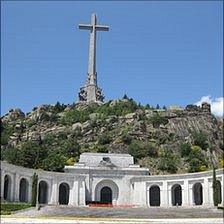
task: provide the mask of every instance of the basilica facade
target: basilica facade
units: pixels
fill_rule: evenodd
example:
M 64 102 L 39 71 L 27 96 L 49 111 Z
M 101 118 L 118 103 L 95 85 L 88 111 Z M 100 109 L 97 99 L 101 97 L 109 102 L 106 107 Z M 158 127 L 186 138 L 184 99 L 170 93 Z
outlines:
M 84 153 L 80 155 L 79 162 L 71 166 L 65 166 L 64 173 L 43 171 L 16 166 L 3 161 L 1 164 L 1 197 L 8 201 L 19 202 L 31 202 L 32 196 L 32 178 L 35 172 L 38 176 L 38 187 L 37 200 L 39 204 L 81 206 L 101 205 L 102 204 L 113 206 L 143 207 L 160 206 L 166 207 L 177 206 L 213 206 L 212 171 L 195 173 L 168 175 L 150 175 L 148 169 L 135 164 L 132 156 L 128 154 L 96 153 Z M 218 184 L 219 203 L 223 205 L 223 200 L 224 196 L 223 189 L 223 169 L 218 169 L 216 173 Z

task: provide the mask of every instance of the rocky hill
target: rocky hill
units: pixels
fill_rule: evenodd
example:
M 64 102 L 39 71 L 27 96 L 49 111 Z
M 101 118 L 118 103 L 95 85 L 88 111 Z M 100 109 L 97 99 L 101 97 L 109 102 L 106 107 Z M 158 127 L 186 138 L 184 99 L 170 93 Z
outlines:
M 92 104 L 87 106 L 81 104 L 65 105 L 58 103 L 55 105 L 43 105 L 35 108 L 30 112 L 25 114 L 19 109 L 11 110 L 1 118 L 1 151 L 2 159 L 18 165 L 49 170 L 62 171 L 65 164 L 72 165 L 79 157 L 80 153 L 88 151 L 98 152 L 129 153 L 135 157 L 137 163 L 150 169 L 151 174 L 195 172 L 210 169 L 212 162 L 218 167 L 223 166 L 223 122 L 212 115 L 210 109 L 210 105 L 205 103 L 200 107 L 193 105 L 189 105 L 185 108 L 176 107 L 169 109 L 154 109 L 148 105 L 144 106 L 137 104 L 132 99 L 124 98 L 126 99 L 110 101 L 101 105 Z

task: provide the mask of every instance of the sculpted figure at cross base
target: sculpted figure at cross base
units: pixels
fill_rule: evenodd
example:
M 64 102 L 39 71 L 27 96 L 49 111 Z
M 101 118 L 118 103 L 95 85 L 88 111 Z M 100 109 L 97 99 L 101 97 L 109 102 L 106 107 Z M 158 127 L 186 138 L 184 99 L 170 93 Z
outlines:
M 84 88 L 83 86 L 82 88 L 80 88 L 79 96 L 79 100 L 82 101 L 86 101 L 87 99 L 87 93 Z
M 96 31 L 108 31 L 110 27 L 103 25 L 98 25 L 97 22 L 96 14 L 94 12 L 91 17 L 91 24 L 79 24 L 79 28 L 81 29 L 90 30 L 89 54 L 88 67 L 88 72 L 87 81 L 85 85 L 85 86 L 80 88 L 79 97 L 79 102 L 89 103 L 90 102 L 103 102 L 104 98 L 102 91 L 97 85 L 97 81 L 96 62 Z

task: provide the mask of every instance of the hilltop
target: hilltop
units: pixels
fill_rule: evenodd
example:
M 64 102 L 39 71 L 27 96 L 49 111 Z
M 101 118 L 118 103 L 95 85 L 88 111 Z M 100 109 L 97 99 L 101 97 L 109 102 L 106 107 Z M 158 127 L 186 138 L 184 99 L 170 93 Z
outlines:
M 71 165 L 77 161 L 81 152 L 96 152 L 129 153 L 134 156 L 137 163 L 141 165 L 149 168 L 151 174 L 181 173 L 202 171 L 211 169 L 212 165 L 212 161 L 218 167 L 223 166 L 223 121 L 217 118 L 211 114 L 210 105 L 205 103 L 200 107 L 193 105 L 189 105 L 184 108 L 177 107 L 160 109 L 153 108 L 148 105 L 144 106 L 138 104 L 133 100 L 126 97 L 120 100 L 115 100 L 102 104 L 82 104 L 66 105 L 58 103 L 54 105 L 42 105 L 25 114 L 19 109 L 15 109 L 11 110 L 1 118 L 1 150 L 2 160 L 6 160 L 11 163 L 28 167 L 56 171 L 63 171 L 64 164 Z

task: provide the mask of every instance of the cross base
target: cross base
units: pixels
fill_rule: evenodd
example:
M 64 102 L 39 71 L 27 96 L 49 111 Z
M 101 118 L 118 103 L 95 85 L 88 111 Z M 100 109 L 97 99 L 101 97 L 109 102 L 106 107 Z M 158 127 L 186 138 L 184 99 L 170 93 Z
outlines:
M 79 100 L 78 103 L 85 103 L 83 104 L 90 103 L 97 103 L 102 104 L 104 99 L 104 96 L 101 89 L 97 86 L 94 84 L 89 84 L 82 87 L 81 86 L 80 91 L 78 95 Z

